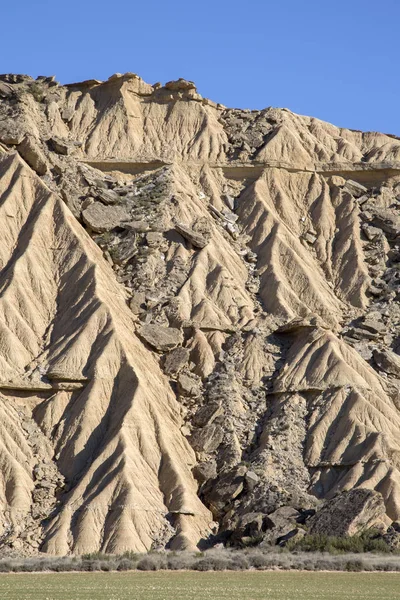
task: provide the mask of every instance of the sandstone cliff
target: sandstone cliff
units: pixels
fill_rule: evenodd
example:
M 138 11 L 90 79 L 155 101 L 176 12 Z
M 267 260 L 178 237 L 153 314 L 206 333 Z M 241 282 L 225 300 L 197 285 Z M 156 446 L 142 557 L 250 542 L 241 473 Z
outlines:
M 144 551 L 152 547 L 193 548 L 220 534 L 238 532 L 249 515 L 270 515 L 285 505 L 307 510 L 343 491 L 366 487 L 382 494 L 387 524 L 400 518 L 400 307 L 400 140 L 394 136 L 347 130 L 282 109 L 255 111 L 230 109 L 199 96 L 193 83 L 183 80 L 150 86 L 130 72 L 102 82 L 94 80 L 63 86 L 50 77 L 36 80 L 20 75 L 0 75 L 0 340 L 0 546 L 24 552 L 70 553 Z

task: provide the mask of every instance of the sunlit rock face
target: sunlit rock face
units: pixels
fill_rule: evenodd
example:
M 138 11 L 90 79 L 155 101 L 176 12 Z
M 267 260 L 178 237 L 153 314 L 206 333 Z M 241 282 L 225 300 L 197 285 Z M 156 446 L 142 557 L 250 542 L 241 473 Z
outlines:
M 322 121 L 274 108 L 257 111 L 230 109 L 201 97 L 192 81 L 180 80 L 152 87 L 131 72 L 102 82 L 94 80 L 62 86 L 52 78 L 0 75 L 0 440 L 0 548 L 25 554 L 145 551 L 153 548 L 194 549 L 221 540 L 240 544 L 250 536 L 272 541 L 290 532 L 289 524 L 309 517 L 322 504 L 353 490 L 369 488 L 367 520 L 364 499 L 352 523 L 376 522 L 385 525 L 400 518 L 400 395 L 400 141 L 393 136 L 340 129 Z

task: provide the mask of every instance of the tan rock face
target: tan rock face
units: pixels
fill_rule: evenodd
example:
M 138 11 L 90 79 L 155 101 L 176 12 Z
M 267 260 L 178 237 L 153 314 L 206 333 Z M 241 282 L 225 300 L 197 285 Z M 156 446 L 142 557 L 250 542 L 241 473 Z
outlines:
M 153 547 L 192 548 L 215 531 L 215 517 L 221 533 L 238 530 L 238 539 L 254 535 L 274 539 L 291 534 L 293 523 L 269 526 L 290 505 L 299 518 L 328 498 L 334 498 L 319 514 L 335 533 L 355 532 L 370 525 L 379 512 L 394 521 L 400 519 L 400 344 L 399 274 L 400 140 L 391 136 L 340 129 L 319 120 L 272 108 L 261 111 L 229 109 L 199 96 L 192 81 L 181 80 L 150 86 L 133 73 L 116 74 L 104 83 L 94 80 L 62 86 L 52 79 L 9 75 L 0 77 L 0 223 L 0 467 L 0 546 L 27 552 L 65 553 L 144 551 Z M 344 522 L 341 511 L 352 517 Z
M 313 517 L 309 520 L 310 533 L 315 534 L 349 536 L 360 534 L 369 529 L 375 527 L 380 528 L 384 527 L 385 507 L 381 494 L 368 489 L 356 489 L 348 492 L 344 492 L 329 502 Z

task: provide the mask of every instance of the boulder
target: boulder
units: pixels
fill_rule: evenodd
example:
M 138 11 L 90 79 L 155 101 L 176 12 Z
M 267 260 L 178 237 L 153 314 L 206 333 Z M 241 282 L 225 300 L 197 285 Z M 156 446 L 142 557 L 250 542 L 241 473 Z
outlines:
M 180 373 L 178 379 L 178 390 L 181 395 L 185 396 L 196 397 L 200 395 L 201 387 L 201 382 L 200 378 L 196 375 L 191 373 Z
M 221 515 L 225 506 L 238 497 L 244 488 L 245 472 L 246 474 L 247 468 L 243 465 L 239 465 L 222 474 L 217 481 L 213 483 L 212 488 L 207 497 L 211 509 L 214 515 Z
M 234 223 L 228 222 L 225 224 L 225 228 L 231 236 L 236 240 L 239 234 L 239 228 Z
M 144 233 L 149 231 L 150 227 L 148 223 L 144 221 L 129 221 L 131 222 L 126 222 L 121 224 L 121 227 L 128 230 L 134 231 L 137 233 Z
M 269 519 L 264 513 L 258 512 L 249 512 L 241 517 L 235 528 L 231 539 L 234 544 L 247 545 L 254 543 L 255 540 L 260 541 L 264 536 L 265 532 L 269 529 L 270 525 Z
M 236 214 L 229 211 L 224 210 L 222 213 L 224 220 L 231 223 L 235 223 L 237 222 L 239 218 Z
M 123 238 L 119 243 L 114 245 L 110 247 L 110 252 L 112 256 L 113 261 L 117 264 L 124 264 L 137 254 L 136 234 L 132 232 L 126 232 L 129 234 Z
M 182 333 L 179 329 L 161 326 L 159 325 L 143 325 L 138 331 L 138 335 L 146 342 L 156 350 L 164 352 L 175 348 L 182 343 L 183 339 Z
M 253 264 L 257 263 L 258 257 L 258 255 L 254 252 L 250 250 L 246 252 L 245 256 L 245 260 L 250 263 L 254 263 Z
M 366 187 L 359 183 L 355 181 L 348 179 L 343 187 L 343 189 L 352 195 L 357 198 L 363 196 L 368 190 Z
M 372 224 L 384 231 L 385 234 L 391 239 L 396 240 L 400 233 L 400 217 L 397 210 L 395 210 L 388 208 L 382 208 L 374 207 L 373 212 L 372 220 Z
M 292 529 L 297 520 L 299 519 L 300 513 L 299 511 L 290 506 L 282 506 L 273 512 L 268 514 L 268 518 L 270 523 L 270 528 L 281 529 L 287 529 L 289 523 Z
M 379 338 L 379 334 L 368 329 L 364 329 L 363 327 L 357 327 L 349 329 L 349 333 L 352 338 L 356 340 L 373 340 Z
M 316 242 L 317 238 L 317 237 L 314 233 L 310 232 L 306 232 L 306 233 L 302 235 L 302 239 L 304 239 L 308 244 L 312 245 Z
M 381 527 L 385 518 L 385 506 L 382 495 L 376 491 L 364 488 L 361 488 L 343 492 L 328 502 L 309 520 L 309 534 L 320 534 L 334 536 L 351 536 L 359 534 L 368 529 L 374 527 Z
M 17 146 L 19 152 L 22 157 L 31 168 L 39 175 L 44 175 L 47 171 L 47 165 L 46 158 L 37 141 L 34 137 L 30 135 L 26 135 L 22 142 Z
M 235 205 L 235 201 L 234 197 L 228 194 L 223 195 L 223 199 L 231 210 L 234 210 Z
M 365 235 L 369 241 L 373 241 L 378 239 L 382 234 L 382 230 L 379 228 L 369 225 L 365 223 L 361 227 Z
M 107 205 L 111 205 L 119 203 L 121 199 L 120 195 L 116 192 L 112 190 L 102 188 L 97 190 L 96 191 L 96 196 L 102 203 Z
M 373 318 L 369 318 L 367 317 L 361 322 L 360 327 L 375 334 L 383 335 L 387 332 L 387 328 L 385 324 L 381 321 Z
M 385 372 L 396 377 L 400 378 L 400 356 L 392 351 L 385 349 L 381 350 L 373 349 L 373 357 L 376 364 Z
M 131 310 L 133 314 L 138 315 L 145 311 L 146 309 L 146 294 L 143 292 L 137 292 L 133 294 L 129 304 Z
M 177 232 L 195 247 L 201 249 L 205 247 L 208 243 L 208 240 L 204 236 L 199 233 L 195 232 L 191 227 L 179 222 L 175 222 L 175 228 Z
M 224 410 L 220 402 L 210 402 L 200 407 L 197 411 L 193 419 L 194 425 L 198 427 L 203 427 L 207 425 L 212 423 L 216 418 L 224 414 Z
M 263 545 L 274 545 L 278 544 L 283 545 L 298 533 L 297 520 L 299 516 L 299 512 L 291 507 L 284 506 L 267 515 L 264 513 L 250 513 L 242 516 L 235 530 L 234 538 L 241 538 L 241 542 L 246 544 L 254 537 L 259 538 Z
M 190 443 L 193 449 L 198 452 L 206 452 L 208 453 L 216 451 L 224 439 L 224 432 L 221 426 L 216 423 L 212 423 L 203 427 L 195 429 L 190 437 Z
M 260 479 L 258 475 L 253 471 L 249 470 L 248 472 L 247 470 L 245 477 L 247 489 L 251 491 L 256 486 Z
M 109 231 L 119 226 L 124 221 L 128 220 L 129 214 L 125 208 L 120 206 L 106 206 L 100 202 L 95 202 L 82 211 L 82 218 L 85 224 L 97 233 L 101 233 Z
M 71 107 L 67 107 L 63 109 L 61 113 L 61 118 L 67 123 L 71 121 L 75 113 L 74 109 Z
M 56 153 L 67 156 L 71 154 L 79 148 L 82 144 L 79 142 L 75 142 L 62 138 L 58 136 L 53 136 L 50 140 L 50 146 Z
M 195 478 L 200 484 L 202 484 L 207 481 L 217 478 L 217 469 L 216 462 L 213 460 L 205 462 L 201 462 L 194 467 L 192 471 Z
M 387 333 L 387 328 L 384 322 L 373 318 L 368 317 L 363 319 L 356 322 L 356 327 L 350 329 L 349 332 L 351 336 L 355 339 L 360 340 L 371 340 L 379 338 Z
M 173 350 L 165 357 L 164 366 L 164 370 L 167 375 L 175 375 L 188 363 L 190 354 L 186 348 L 178 347 Z

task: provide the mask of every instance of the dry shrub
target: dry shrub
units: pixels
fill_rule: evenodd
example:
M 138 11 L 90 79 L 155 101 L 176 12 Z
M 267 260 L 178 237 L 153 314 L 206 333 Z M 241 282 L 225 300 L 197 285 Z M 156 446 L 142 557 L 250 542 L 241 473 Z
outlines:
M 162 569 L 167 569 L 168 565 L 166 556 L 162 554 L 152 553 L 144 556 L 137 564 L 137 569 L 145 571 L 156 571 Z
M 369 530 L 360 535 L 354 536 L 330 536 L 322 534 L 307 535 L 299 540 L 293 539 L 287 543 L 286 548 L 291 551 L 318 552 L 327 552 L 332 554 L 345 553 L 364 553 L 369 552 L 390 553 L 390 548 L 387 543 L 383 540 L 375 530 Z
M 223 557 L 207 556 L 201 559 L 194 564 L 194 569 L 198 571 L 220 571 L 228 569 L 230 561 Z
M 90 572 L 95 571 L 99 571 L 101 570 L 100 566 L 101 562 L 99 560 L 91 559 L 84 559 L 86 560 L 82 560 L 81 566 L 81 570 Z
M 8 561 L 0 561 L 0 573 L 6 573 L 11 571 L 12 569 L 11 563 Z
M 257 552 L 258 553 L 253 553 L 248 555 L 247 557 L 250 567 L 257 569 L 265 569 L 269 567 L 271 567 L 271 560 L 268 555 Z
M 212 549 L 201 553 L 181 552 L 155 552 L 139 555 L 128 553 L 120 556 L 93 554 L 82 557 L 56 557 L 6 558 L 0 559 L 0 573 L 13 572 L 29 572 L 52 571 L 58 572 L 79 571 L 125 571 L 137 569 L 144 571 L 157 571 L 161 569 L 180 570 L 214 571 L 255 569 L 259 570 L 272 569 L 318 571 L 400 571 L 400 554 L 380 554 L 355 552 L 331 554 L 323 552 L 290 551 L 267 548 L 248 548 L 244 550 Z
M 117 564 L 116 570 L 121 571 L 125 571 L 132 570 L 136 567 L 134 561 L 128 558 L 122 558 Z
M 108 572 L 119 570 L 128 570 L 128 569 L 122 569 L 120 568 L 121 564 L 113 560 L 108 560 L 104 561 L 100 561 L 100 567 L 101 571 Z M 130 570 L 134 568 L 134 563 L 130 560 L 131 567 L 129 567 L 129 569 Z M 126 560 L 128 559 L 123 559 Z
M 167 562 L 167 568 L 170 570 L 189 570 L 194 569 L 194 564 L 197 560 L 195 556 L 190 553 L 182 552 L 174 552 L 168 555 Z

